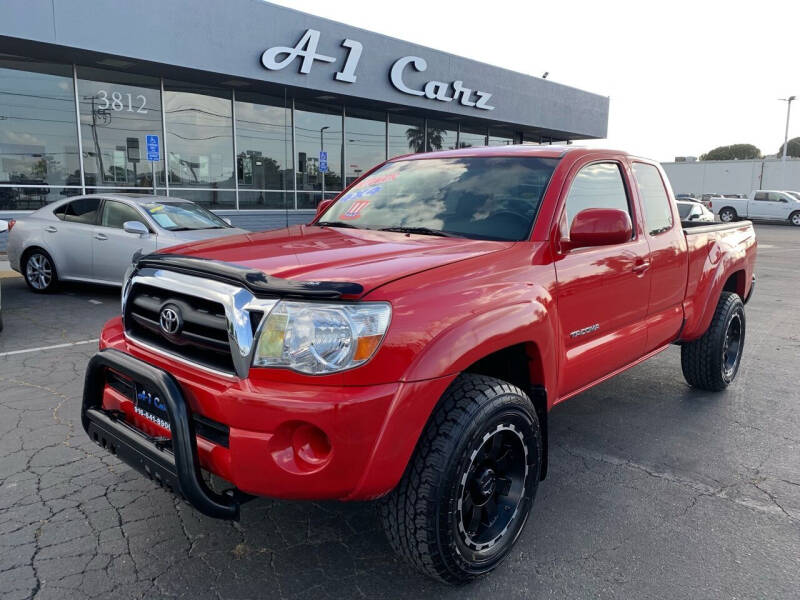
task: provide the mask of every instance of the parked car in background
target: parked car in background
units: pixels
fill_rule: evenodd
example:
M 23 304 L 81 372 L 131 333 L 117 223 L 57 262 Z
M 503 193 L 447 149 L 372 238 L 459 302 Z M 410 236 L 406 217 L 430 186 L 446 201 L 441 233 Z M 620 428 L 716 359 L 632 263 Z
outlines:
M 2 290 L 1 279 L 0 282 L 0 333 L 3 329 L 2 306 Z M 8 224 L 5 220 L 0 220 L 0 234 L 8 230 Z
M 7 250 L 11 268 L 22 274 L 31 290 L 38 292 L 52 291 L 61 280 L 77 280 L 103 284 L 120 285 L 134 254 L 138 252 L 146 254 L 174 245 L 245 233 L 208 210 L 188 200 L 178 198 L 136 194 L 96 194 L 73 197 L 52 203 L 23 218 L 12 221 Z
M 683 200 L 676 201 L 681 222 L 684 224 L 691 223 L 712 223 L 716 220 L 714 214 L 701 203 Z
M 800 197 L 790 192 L 778 190 L 755 190 L 746 199 L 734 198 L 718 198 L 713 201 L 713 209 L 722 222 L 730 222 L 740 218 L 787 221 L 796 226 L 800 226 Z

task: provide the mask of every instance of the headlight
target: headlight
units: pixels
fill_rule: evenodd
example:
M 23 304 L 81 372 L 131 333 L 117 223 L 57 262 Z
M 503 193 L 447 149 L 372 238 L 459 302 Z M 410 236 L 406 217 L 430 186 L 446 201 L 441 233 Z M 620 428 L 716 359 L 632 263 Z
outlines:
M 261 330 L 253 360 L 253 367 L 282 367 L 309 374 L 327 374 L 355 367 L 368 361 L 376 351 L 388 327 L 392 308 L 386 303 L 345 304 L 280 301 L 269 314 Z

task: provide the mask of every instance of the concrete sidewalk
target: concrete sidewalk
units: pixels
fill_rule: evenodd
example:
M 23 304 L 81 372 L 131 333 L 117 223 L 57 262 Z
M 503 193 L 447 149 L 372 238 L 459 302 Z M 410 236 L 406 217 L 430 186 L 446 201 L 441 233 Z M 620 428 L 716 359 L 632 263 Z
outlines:
M 6 256 L 0 256 L 0 279 L 15 277 L 20 277 L 20 274 L 16 273 L 17 272 L 11 270 L 10 263 L 6 260 L 4 260 Z

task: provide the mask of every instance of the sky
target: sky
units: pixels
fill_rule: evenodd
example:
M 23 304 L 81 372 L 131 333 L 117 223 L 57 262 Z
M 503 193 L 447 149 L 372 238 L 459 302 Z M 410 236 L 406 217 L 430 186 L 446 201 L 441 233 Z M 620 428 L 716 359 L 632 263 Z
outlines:
M 800 94 L 800 2 L 796 0 L 776 1 L 664 1 L 508 0 L 404 0 L 398 3 L 375 0 L 271 0 L 285 6 L 461 56 L 535 76 L 550 72 L 547 79 L 610 97 L 608 139 L 584 143 L 596 147 L 612 147 L 665 162 L 677 156 L 697 156 L 717 146 L 738 143 L 753 143 L 765 154 L 776 154 L 785 137 L 786 103 L 777 99 Z M 800 136 L 800 101 L 794 103 L 789 138 Z

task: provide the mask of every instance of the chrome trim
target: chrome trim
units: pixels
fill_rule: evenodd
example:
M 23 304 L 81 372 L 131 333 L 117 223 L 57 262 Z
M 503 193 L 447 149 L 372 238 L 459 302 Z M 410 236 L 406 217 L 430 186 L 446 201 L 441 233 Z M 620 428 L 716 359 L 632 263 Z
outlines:
M 145 349 L 149 351 L 166 357 L 196 369 L 218 376 L 224 377 L 232 380 L 238 378 L 235 374 L 228 372 L 215 369 L 189 360 L 181 356 L 162 349 L 145 342 L 134 336 L 130 335 L 126 332 L 125 335 L 126 340 L 133 343 L 137 346 Z
M 258 298 L 246 289 L 218 281 L 155 268 L 143 268 L 134 272 L 129 280 L 125 282 L 122 304 L 122 313 L 124 318 L 128 295 L 135 284 L 141 284 L 163 289 L 168 292 L 176 292 L 220 303 L 224 308 L 228 326 L 228 336 L 232 360 L 237 376 L 243 379 L 248 376 L 255 348 L 255 337 L 251 326 L 250 311 L 259 311 L 263 313 L 262 322 L 278 302 L 277 298 L 268 299 Z M 174 357 L 173 353 L 158 349 L 156 351 Z M 200 367 L 200 365 L 184 359 L 189 364 Z M 125 336 L 129 338 L 126 327 Z

